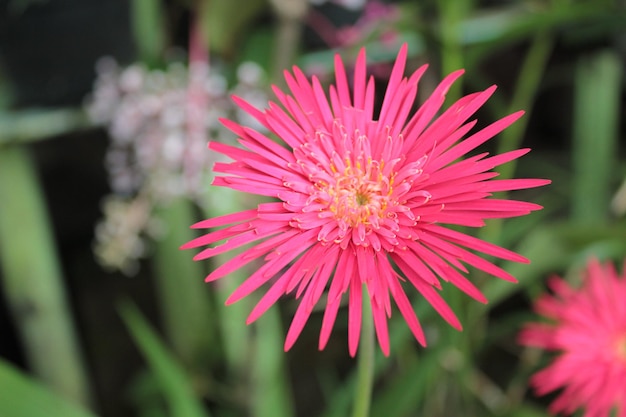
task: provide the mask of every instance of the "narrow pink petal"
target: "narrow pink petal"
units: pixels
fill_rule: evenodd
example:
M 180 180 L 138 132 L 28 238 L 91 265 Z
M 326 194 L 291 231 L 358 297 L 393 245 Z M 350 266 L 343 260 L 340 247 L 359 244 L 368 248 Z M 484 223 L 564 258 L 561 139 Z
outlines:
M 528 259 L 514 252 L 463 233 L 435 225 L 430 225 L 426 228 L 432 232 L 448 241 L 488 254 L 503 259 L 523 263 L 529 263 Z
M 293 97 L 287 95 L 286 100 L 287 102 L 286 107 L 294 118 L 303 131 L 307 132 L 311 132 L 315 129 L 307 113 Z
M 340 304 L 342 295 L 348 287 L 349 283 L 353 280 L 353 272 L 356 268 L 354 256 L 348 251 L 342 250 L 339 254 L 336 270 L 328 292 L 326 308 L 324 314 L 320 333 L 319 348 L 321 351 L 326 346 L 332 330 Z
M 511 200 L 487 199 L 480 199 L 472 201 L 467 201 L 458 203 L 446 204 L 446 210 L 451 210 L 470 211 L 474 210 L 481 211 L 511 211 L 528 213 L 532 211 L 541 209 L 543 207 L 537 204 L 523 201 Z
M 418 320 L 414 310 L 399 281 L 396 278 L 390 285 L 392 295 L 397 305 L 409 328 L 418 342 L 425 347 L 426 345 L 426 340 L 421 326 Z
M 338 95 L 337 90 L 333 84 L 329 88 L 329 94 L 331 106 L 335 120 L 332 122 L 335 123 L 339 120 L 344 120 L 344 106 L 340 100 Z
M 334 60 L 336 83 L 336 92 L 338 96 L 339 102 L 345 106 L 351 106 L 350 92 L 346 73 L 344 65 L 342 60 L 339 54 L 336 54 Z M 337 114 L 334 115 L 338 116 Z
M 365 302 L 371 302 L 372 306 L 372 312 L 374 321 L 374 325 L 377 337 L 380 347 L 382 351 L 385 356 L 389 356 L 390 350 L 388 329 L 387 322 L 387 317 L 384 308 L 373 300 L 372 294 L 370 291 L 370 300 L 366 300 Z
M 299 281 L 295 297 L 299 298 L 306 289 L 310 283 L 314 285 L 313 281 L 318 277 L 323 266 L 335 259 L 333 256 L 339 248 L 336 244 L 330 247 L 318 245 L 316 245 L 303 256 L 306 257 L 300 267 L 302 269 L 306 271 Z M 288 291 L 291 292 L 295 287 L 295 282 L 289 284 Z M 317 298 L 313 297 L 317 303 L 318 296 Z M 327 260 L 327 256 L 332 257 Z M 332 266 L 334 269 L 334 264 Z
M 270 102 L 269 107 L 267 121 L 270 126 L 270 130 L 274 132 L 280 139 L 293 148 L 299 147 L 304 141 L 306 135 L 302 128 L 296 123 L 292 119 L 282 108 Z
M 358 271 L 358 275 L 362 284 L 368 281 L 371 275 L 374 270 L 373 258 L 371 256 L 371 251 L 366 249 L 362 247 L 356 247 L 356 252 Z
M 457 330 L 462 331 L 462 325 L 452 310 L 439 294 L 429 285 L 422 280 L 414 278 L 413 274 L 407 275 L 407 276 L 415 287 L 433 307 L 447 323 Z
M 242 98 L 235 95 L 233 95 L 232 100 L 245 112 L 252 116 L 264 126 L 269 129 L 269 125 L 267 123 L 265 114 L 259 110 Z
M 285 351 L 289 350 L 294 344 L 304 327 L 313 310 L 313 307 L 317 301 L 313 298 L 317 295 L 314 285 L 308 287 L 301 302 L 300 303 L 293 318 L 286 337 L 284 347 Z
M 365 109 L 365 100 L 366 78 L 366 55 L 365 48 L 361 48 L 357 57 L 354 69 L 354 107 L 358 109 Z
M 275 304 L 282 295 L 285 294 L 285 288 L 290 276 L 287 274 L 283 274 L 276 282 L 272 284 L 270 288 L 257 303 L 246 319 L 246 324 L 250 324 L 257 320 L 260 316 L 266 312 L 271 306 Z
M 393 105 L 396 97 L 396 92 L 399 84 L 401 83 L 404 73 L 408 51 L 408 47 L 406 43 L 404 43 L 399 51 L 392 70 L 384 97 L 381 109 L 380 116 L 381 125 L 385 126 L 385 121 L 391 112 L 389 108 Z
M 210 149 L 225 155 L 234 160 L 238 160 L 246 157 L 250 157 L 254 158 L 255 156 L 254 154 L 246 150 L 229 145 L 223 143 L 217 142 L 209 142 L 208 147 Z
M 531 150 L 528 148 L 523 148 L 490 157 L 476 163 L 475 169 L 480 172 L 492 169 L 498 166 L 519 158 L 527 153 Z
M 193 257 L 194 260 L 198 260 L 207 259 L 213 257 L 257 240 L 279 233 L 287 231 L 289 229 L 284 226 L 279 226 L 262 233 L 258 232 L 247 232 L 247 233 L 235 236 L 218 246 L 209 248 L 202 251 Z
M 363 107 L 364 113 L 364 118 L 368 120 L 373 120 L 374 107 L 375 97 L 375 81 L 373 76 L 370 76 L 366 88 Z
M 495 122 L 466 139 L 444 154 L 440 156 L 434 161 L 432 162 L 433 166 L 432 169 L 437 169 L 444 166 L 474 149 L 498 134 L 513 123 L 523 115 L 524 111 L 518 111 Z
M 289 162 L 296 162 L 293 153 L 278 144 L 264 135 L 252 129 L 245 129 L 245 131 L 250 140 L 239 141 L 258 155 L 263 156 L 267 159 L 274 162 L 279 166 L 283 166 Z
M 430 215 L 424 215 L 419 218 L 424 223 L 434 223 L 447 224 L 471 227 L 481 227 L 485 225 L 485 223 L 481 217 L 469 212 L 441 212 L 441 213 Z
M 265 166 L 265 170 L 239 166 L 235 165 L 221 163 L 219 162 L 215 163 L 213 170 L 217 173 L 225 173 L 240 177 L 250 181 L 254 181 L 258 183 L 265 183 L 274 187 L 282 188 L 283 183 L 280 179 L 281 174 L 279 170 L 275 170 L 271 165 L 267 165 L 256 162 L 248 165 L 253 165 L 261 168 Z
M 334 119 L 328 100 L 320 83 L 317 77 L 313 77 L 313 93 L 315 98 L 317 102 L 318 108 L 320 112 L 321 119 L 326 122 L 325 127 L 329 128 L 328 124 Z
M 425 233 L 422 237 L 422 241 L 428 241 L 428 244 L 438 248 L 440 252 L 445 251 L 452 256 L 464 262 L 477 268 L 494 276 L 510 282 L 516 283 L 517 281 L 513 276 L 501 268 L 486 260 L 458 246 L 451 246 L 446 244 L 446 242 L 436 240 L 433 236 L 428 237 Z M 446 257 L 446 260 L 450 261 L 449 257 Z
M 348 336 L 349 352 L 351 357 L 355 357 L 358 347 L 360 336 L 362 320 L 362 298 L 363 284 L 358 279 L 353 279 L 350 285 L 348 311 Z
M 318 347 L 319 350 L 323 350 L 326 346 L 332 331 L 341 302 L 341 298 L 332 299 L 329 297 L 327 301 L 326 307 L 324 313 L 320 335 Z
M 256 209 L 247 210 L 215 217 L 198 222 L 191 226 L 192 228 L 196 229 L 200 229 L 216 227 L 221 226 L 228 224 L 251 220 L 255 218 L 257 213 Z M 185 248 L 188 248 L 187 244 L 182 246 Z
M 316 234 L 317 234 L 315 230 L 310 230 L 305 232 L 301 232 L 289 240 L 276 247 L 272 252 L 272 255 L 275 257 L 294 250 L 298 250 L 302 253 L 304 249 L 309 247 L 316 242 Z
M 492 194 L 485 192 L 463 192 L 459 193 L 459 189 L 455 191 L 452 187 L 444 190 L 433 195 L 432 201 L 434 201 L 438 204 L 444 204 L 446 211 L 450 209 L 450 205 L 454 203 L 459 203 L 459 208 L 465 203 L 483 199 L 490 196 Z
M 482 303 L 486 303 L 487 299 L 474 285 L 448 263 L 449 262 L 457 266 L 455 257 L 462 259 L 463 252 L 457 247 L 447 242 L 440 240 L 433 240 L 433 237 L 426 233 L 423 233 L 419 242 L 414 242 L 410 247 L 420 258 L 424 260 L 435 273 L 444 280 L 449 282 L 474 299 Z
M 323 262 L 316 277 L 315 276 L 310 285 L 313 286 L 313 293 L 311 299 L 312 305 L 309 307 L 313 308 L 320 298 L 324 290 L 325 289 L 335 267 L 340 253 L 340 248 L 336 245 L 327 247 L 325 252 L 321 257 Z
M 199 237 L 187 243 L 180 248 L 182 249 L 186 249 L 209 245 L 222 240 L 231 238 L 252 230 L 253 228 L 252 222 L 245 222 L 221 229 L 212 232 Z
M 275 272 L 287 265 L 309 247 L 302 247 L 301 250 L 295 250 L 284 254 L 267 262 L 239 286 L 229 297 L 226 301 L 227 305 L 231 304 L 250 294 L 275 276 Z
M 463 75 L 464 70 L 458 70 L 445 77 L 442 81 L 435 89 L 431 95 L 408 122 L 404 133 L 406 145 L 411 147 L 416 146 L 420 149 L 422 154 L 427 154 L 435 144 L 432 141 L 424 140 L 418 142 L 417 138 L 422 134 L 424 130 L 430 123 L 445 101 L 445 97 L 450 87 L 457 79 Z M 403 149 L 403 153 L 408 153 L 409 149 Z
M 482 183 L 480 187 L 481 190 L 491 192 L 509 191 L 533 188 L 542 186 L 550 184 L 552 180 L 538 179 L 524 179 L 518 178 L 520 179 L 494 180 Z
M 218 118 L 218 121 L 223 124 L 226 128 L 232 131 L 233 133 L 239 137 L 241 137 L 245 135 L 243 126 L 242 126 L 236 122 L 229 119 L 223 118 Z
M 437 145 L 434 149 L 432 155 L 433 160 L 440 158 L 441 153 L 453 144 L 458 139 L 451 140 L 450 136 L 464 124 L 467 120 L 488 98 L 493 92 L 494 88 L 490 88 L 485 91 L 471 94 L 461 98 L 449 108 L 440 116 L 426 129 L 422 135 L 423 140 L 427 137 L 429 142 Z
M 392 120 L 390 125 L 394 127 L 391 131 L 391 133 L 394 137 L 402 133 L 401 132 L 408 116 L 412 111 L 417 93 L 417 85 L 411 85 L 407 84 L 406 86 L 401 86 L 400 88 L 404 87 L 404 91 L 402 91 L 403 97 L 398 97 L 396 101 L 397 101 L 399 105 Z
M 226 187 L 252 194 L 261 195 L 271 197 L 277 197 L 278 194 L 285 189 L 282 187 L 264 182 L 245 178 L 229 177 L 216 177 L 211 185 Z
M 301 233 L 296 230 L 290 230 L 277 235 L 237 255 L 228 261 L 222 264 L 214 270 L 205 278 L 205 282 L 209 282 L 217 280 L 238 269 L 246 265 L 252 261 L 264 255 L 274 247 L 288 240 L 295 235 Z
M 342 294 L 348 291 L 350 283 L 358 278 L 356 260 L 351 250 L 344 250 L 340 252 L 336 270 L 334 277 L 328 292 L 329 303 L 330 302 L 340 298 Z

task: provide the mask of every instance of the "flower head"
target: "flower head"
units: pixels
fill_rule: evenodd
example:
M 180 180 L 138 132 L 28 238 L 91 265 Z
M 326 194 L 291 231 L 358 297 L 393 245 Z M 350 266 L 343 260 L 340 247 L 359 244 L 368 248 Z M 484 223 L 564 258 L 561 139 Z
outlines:
M 536 187 L 549 181 L 532 179 L 492 180 L 498 174 L 490 170 L 529 152 L 524 149 L 490 157 L 485 152 L 457 161 L 517 120 L 523 112 L 514 113 L 461 140 L 477 123 L 468 119 L 491 96 L 495 87 L 462 98 L 437 118 L 448 88 L 463 72 L 458 71 L 446 77 L 416 113 L 412 113 L 424 65 L 407 78 L 403 76 L 407 52 L 406 44 L 399 51 L 378 117 L 374 115 L 374 79 L 367 79 L 365 50 L 361 51 L 355 64 L 353 94 L 341 58 L 335 58 L 336 83 L 330 87 L 328 97 L 315 76 L 310 82 L 298 68 L 284 74 L 292 96 L 273 88 L 281 105 L 271 102 L 264 112 L 235 97 L 235 101 L 279 138 L 279 144 L 254 130 L 228 120 L 222 120 L 238 137 L 244 149 L 214 142 L 208 147 L 231 158 L 233 162 L 215 164 L 214 171 L 227 175 L 217 177 L 213 184 L 273 198 L 278 201 L 259 204 L 256 208 L 196 223 L 195 228 L 227 227 L 213 231 L 186 244 L 183 248 L 199 247 L 227 239 L 223 244 L 203 250 L 194 259 L 205 259 L 250 243 L 260 241 L 213 271 L 206 280 L 211 282 L 261 257 L 263 263 L 226 301 L 233 303 L 270 281 L 271 286 L 252 311 L 247 322 L 254 321 L 284 294 L 294 291 L 300 302 L 287 335 L 284 349 L 291 348 L 326 288 L 327 294 L 319 345 L 322 350 L 328 341 L 343 295 L 347 293 L 349 351 L 354 356 L 360 335 L 363 285 L 371 306 L 377 337 L 385 355 L 390 351 L 387 324 L 393 300 L 418 341 L 425 346 L 425 337 L 403 287 L 412 286 L 455 328 L 462 329 L 459 320 L 438 293 L 444 279 L 479 301 L 487 300 L 465 276 L 467 264 L 505 280 L 516 281 L 509 273 L 474 254 L 473 250 L 504 259 L 526 263 L 522 256 L 441 225 L 445 224 L 478 227 L 488 218 L 505 218 L 526 214 L 541 207 L 527 202 L 488 199 L 493 192 Z
M 559 389 L 563 390 L 549 408 L 552 413 L 573 414 L 578 408 L 585 408 L 585 417 L 609 417 L 614 406 L 617 410 L 616 417 L 626 417 L 626 262 L 623 274 L 619 277 L 611 264 L 602 265 L 595 259 L 588 263 L 583 286 L 579 289 L 574 289 L 562 279 L 555 277 L 548 283 L 555 295 L 544 295 L 535 302 L 535 311 L 549 319 L 551 323 L 533 323 L 526 326 L 519 335 L 521 344 L 559 352 L 559 356 L 550 365 L 533 376 L 530 382 L 540 396 Z

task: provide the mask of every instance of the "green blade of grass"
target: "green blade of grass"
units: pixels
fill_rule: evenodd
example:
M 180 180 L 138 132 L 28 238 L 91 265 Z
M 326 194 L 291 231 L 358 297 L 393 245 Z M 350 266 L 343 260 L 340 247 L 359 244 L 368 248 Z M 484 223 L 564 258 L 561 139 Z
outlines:
M 187 199 L 180 198 L 170 202 L 166 207 L 160 207 L 157 211 L 157 216 L 163 223 L 166 230 L 155 243 L 155 253 L 153 259 L 157 281 L 157 288 L 165 332 L 174 350 L 186 365 L 191 366 L 211 361 L 216 331 L 212 317 L 212 309 L 210 304 L 209 289 L 203 281 L 203 270 L 201 264 L 193 262 L 188 252 L 178 250 L 181 245 L 193 239 L 196 234 L 188 227 L 195 222 L 191 203 Z
M 24 147 L 12 146 L 0 146 L 0 265 L 3 275 L 2 284 L 9 308 L 18 329 L 27 360 L 35 375 L 56 391 L 81 404 L 89 404 L 89 384 L 68 303 L 62 273 L 42 191 L 38 182 L 35 165 Z
M 224 302 L 237 287 L 247 279 L 249 270 L 244 268 L 231 272 L 228 276 L 208 285 L 216 292 L 215 313 L 219 322 L 220 334 L 223 345 L 224 353 L 229 370 L 236 375 L 242 375 L 247 371 L 250 343 L 250 331 L 245 321 L 252 307 L 251 298 L 247 297 L 227 307 Z M 205 216 L 209 218 L 240 211 L 242 207 L 239 200 L 241 194 L 236 191 L 222 187 L 212 187 L 206 193 Z M 215 268 L 231 259 L 236 254 L 234 253 L 226 253 L 215 256 L 212 260 L 212 267 Z
M 48 389 L 42 384 L 24 374 L 12 365 L 0 358 L 0 404 L 0 415 L 4 417 L 96 417 L 91 412 L 76 405 Z
M 419 405 L 423 402 L 430 388 L 432 388 L 431 382 L 437 378 L 437 373 L 441 368 L 440 362 L 437 358 L 440 350 L 432 348 L 411 363 L 389 383 L 386 386 L 386 388 L 376 395 L 372 407 L 371 417 L 399 417 L 411 415 L 411 411 L 417 410 Z
M 201 417 L 209 417 L 209 414 L 195 394 L 187 376 L 182 367 L 164 345 L 156 333 L 146 321 L 138 309 L 129 301 L 123 301 L 119 306 L 119 312 L 135 343 L 143 355 L 151 371 L 157 380 L 170 411 L 170 416 Z
M 210 44 L 211 50 L 223 54 L 233 53 L 232 49 L 236 44 L 236 40 L 247 30 L 249 23 L 265 10 L 266 4 L 265 0 L 204 0 L 200 2 L 200 10 L 204 32 L 208 37 Z
M 164 26 L 165 21 L 162 6 L 161 0 L 132 0 L 131 3 L 132 28 L 134 37 L 135 45 L 140 60 L 150 66 L 158 65 L 162 59 L 162 55 L 165 49 L 166 41 Z
M 0 145 L 7 143 L 37 141 L 47 139 L 57 135 L 75 131 L 89 127 L 91 124 L 86 115 L 82 110 L 71 108 L 57 108 L 55 109 L 29 109 L 21 111 L 0 111 Z
M 605 221 L 609 212 L 609 206 L 618 140 L 618 120 L 620 109 L 620 102 L 622 67 L 618 56 L 609 50 L 579 59 L 576 71 L 574 112 L 573 155 L 572 218 L 578 222 L 590 224 L 600 224 Z
M 278 306 L 269 309 L 256 323 L 255 355 L 252 378 L 254 394 L 252 403 L 253 415 L 257 417 L 287 417 L 295 415 L 290 387 L 291 385 L 288 379 L 287 368 L 285 361 L 286 355 L 283 349 L 284 334 Z

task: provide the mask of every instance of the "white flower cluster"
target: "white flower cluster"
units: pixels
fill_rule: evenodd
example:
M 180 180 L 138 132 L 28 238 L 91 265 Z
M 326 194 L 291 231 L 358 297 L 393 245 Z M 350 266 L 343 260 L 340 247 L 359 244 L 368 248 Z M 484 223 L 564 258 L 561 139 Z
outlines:
M 105 159 L 105 164 L 109 175 L 112 194 L 106 198 L 103 207 L 105 217 L 96 229 L 96 255 L 104 265 L 130 272 L 136 268 L 136 260 L 144 254 L 145 243 L 142 236 L 151 234 L 150 225 L 154 223 L 151 214 L 155 206 L 166 204 L 174 198 L 181 197 L 191 198 L 200 204 L 204 203 L 203 195 L 210 181 L 211 153 L 206 148 L 208 141 L 233 141 L 233 136 L 218 120 L 223 117 L 262 129 L 257 122 L 248 120 L 250 116 L 235 106 L 230 98 L 231 94 L 236 94 L 256 106 L 264 107 L 268 99 L 264 86 L 264 72 L 256 63 L 246 62 L 237 68 L 237 84 L 230 90 L 225 76 L 204 63 L 194 63 L 189 69 L 181 63 L 171 64 L 166 70 L 151 70 L 137 63 L 122 69 L 113 58 L 102 58 L 97 65 L 97 77 L 94 90 L 87 102 L 87 111 L 93 121 L 106 126 L 111 140 Z

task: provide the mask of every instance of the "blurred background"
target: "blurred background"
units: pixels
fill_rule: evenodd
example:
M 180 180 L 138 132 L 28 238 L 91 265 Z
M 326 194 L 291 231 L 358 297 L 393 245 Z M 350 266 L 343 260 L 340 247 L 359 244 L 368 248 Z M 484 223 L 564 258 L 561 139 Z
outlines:
M 0 0 L 0 417 L 53 417 L 347 416 L 352 399 L 355 361 L 346 352 L 346 314 L 342 310 L 327 349 L 317 351 L 321 314 L 315 313 L 294 348 L 285 354 L 281 346 L 296 302 L 287 297 L 251 326 L 244 325 L 256 295 L 225 308 L 224 301 L 248 271 L 205 285 L 202 277 L 228 257 L 198 264 L 177 247 L 195 236 L 188 226 L 201 219 L 254 205 L 254 198 L 209 187 L 213 157 L 206 148 L 208 139 L 234 143 L 235 138 L 217 122 L 221 116 L 261 129 L 230 102 L 233 93 L 261 108 L 272 98 L 270 84 L 283 85 L 282 71 L 295 64 L 324 83 L 333 82 L 332 59 L 337 51 L 349 63 L 364 45 L 381 93 L 401 43 L 409 43 L 409 71 L 426 62 L 431 65 L 419 88 L 422 101 L 446 74 L 463 67 L 467 74 L 450 90 L 448 102 L 496 83 L 499 90 L 477 115 L 481 126 L 521 108 L 527 115 L 484 148 L 492 153 L 530 146 L 533 152 L 501 169 L 501 176 L 551 178 L 550 187 L 511 194 L 544 205 L 544 210 L 519 219 L 493 222 L 471 233 L 530 257 L 531 265 L 502 264 L 521 281 L 515 285 L 472 271 L 472 278 L 491 301 L 479 306 L 447 284 L 443 293 L 466 329 L 460 333 L 448 327 L 424 300 L 412 297 L 430 346 L 419 347 L 396 311 L 391 321 L 392 355 L 387 359 L 377 352 L 375 393 L 371 416 L 492 416 L 543 417 L 550 397 L 537 398 L 528 389 L 528 377 L 549 359 L 515 343 L 521 324 L 534 319 L 530 303 L 545 290 L 545 279 L 556 272 L 575 282 L 588 256 L 620 262 L 626 257 L 626 149 L 624 145 L 624 67 L 626 55 L 626 2 L 619 0 L 307 0 Z

